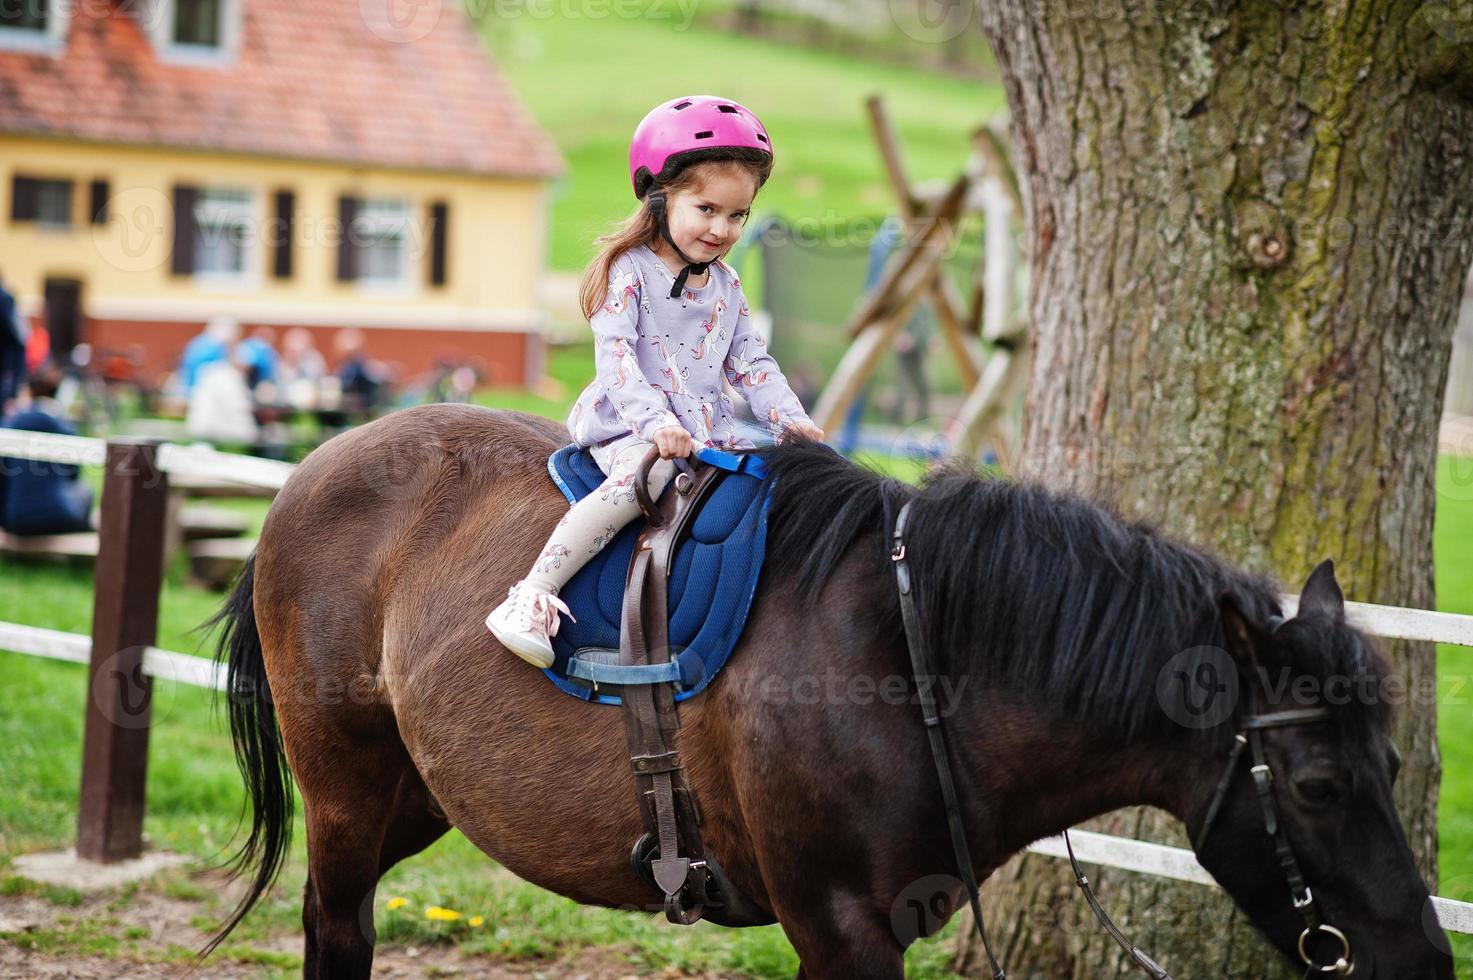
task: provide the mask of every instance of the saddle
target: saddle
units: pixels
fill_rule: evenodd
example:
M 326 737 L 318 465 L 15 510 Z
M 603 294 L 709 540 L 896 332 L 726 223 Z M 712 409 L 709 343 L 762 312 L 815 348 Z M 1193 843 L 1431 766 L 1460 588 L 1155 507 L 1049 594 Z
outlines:
M 735 648 L 755 594 L 765 552 L 767 506 L 771 490 L 760 457 L 703 449 L 697 457 L 701 471 L 711 467 L 727 475 L 717 480 L 676 544 L 667 579 L 668 640 L 673 655 L 664 667 L 679 702 L 694 696 L 714 681 Z M 569 605 L 574 619 L 564 618 L 552 642 L 555 660 L 545 674 L 560 690 L 593 704 L 618 705 L 625 671 L 620 668 L 619 643 L 629 567 L 646 522 L 638 518 L 623 529 L 560 590 L 560 598 Z M 568 445 L 549 457 L 549 474 L 571 504 L 597 490 L 606 477 L 587 451 Z M 679 495 L 672 489 L 665 500 Z
M 701 812 L 695 793 L 686 780 L 677 748 L 679 719 L 676 702 L 701 691 L 710 681 L 735 645 L 755 590 L 769 490 L 760 458 L 702 449 L 693 465 L 677 459 L 678 473 L 657 504 L 648 493 L 648 475 L 660 456 L 653 448 L 642 462 L 635 479 L 636 498 L 644 517 L 643 527 L 634 528 L 619 606 L 617 649 L 576 648 L 576 637 L 561 630 L 555 640 L 565 642 L 548 674 L 566 690 L 592 700 L 622 705 L 637 802 L 647 830 L 634 844 L 630 858 L 633 869 L 662 899 L 665 914 L 671 922 L 688 925 L 704 918 L 728 926 L 765 925 L 776 920 L 740 893 L 705 850 L 700 836 Z M 727 614 L 719 616 L 704 647 L 672 645 L 671 578 L 679 561 L 686 562 L 682 591 L 709 612 L 719 584 Z M 713 580 L 708 588 L 693 589 L 689 583 L 700 545 L 721 528 L 720 542 L 732 541 L 734 531 L 749 523 L 757 558 L 737 565 L 743 573 L 732 582 L 718 542 Z M 549 470 L 571 502 L 574 498 L 566 479 L 570 446 L 549 460 Z M 575 598 L 580 578 L 585 589 L 608 573 L 584 567 L 562 592 Z M 616 569 L 618 537 L 606 561 Z M 695 636 L 707 635 L 708 621 Z

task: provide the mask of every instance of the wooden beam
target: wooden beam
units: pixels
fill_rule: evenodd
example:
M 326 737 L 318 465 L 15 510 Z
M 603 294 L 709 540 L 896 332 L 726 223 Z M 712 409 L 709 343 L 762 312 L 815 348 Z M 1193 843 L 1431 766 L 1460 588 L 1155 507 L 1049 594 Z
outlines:
M 969 185 L 969 178 L 963 175 L 956 179 L 935 213 L 922 217 L 909 233 L 900 260 L 886 269 L 884 275 L 852 318 L 848 330 L 851 336 L 857 336 L 870 323 L 887 315 L 896 303 L 895 290 L 899 283 L 909 278 L 915 265 L 922 260 L 923 253 L 938 253 L 949 247 L 950 241 L 937 241 L 944 236 L 950 235 Z M 924 263 L 934 271 L 938 264 L 933 258 Z
M 1021 217 L 1025 212 L 1019 181 L 1015 170 L 1012 165 L 1005 138 L 990 125 L 981 126 L 973 135 L 973 144 L 977 152 L 986 162 L 991 173 L 1000 183 L 1012 202 L 1016 213 Z
M 866 326 L 848 348 L 811 414 L 816 426 L 827 431 L 837 431 L 846 413 L 903 325 L 907 322 L 915 306 L 921 300 L 922 290 L 917 284 L 907 292 L 902 302 L 885 317 Z
M 971 456 L 978 453 L 989 435 L 993 438 L 999 459 L 1009 471 L 1013 456 L 1013 439 L 1001 429 L 999 422 L 1019 388 L 1027 361 L 1022 351 L 998 347 L 989 359 L 981 382 L 971 390 L 958 411 L 951 448 L 954 453 Z
M 886 174 L 899 205 L 902 218 L 909 224 L 918 212 L 918 203 L 913 195 L 896 140 L 880 95 L 871 95 L 866 100 L 866 106 L 874 136 L 879 147 Z
M 956 363 L 962 384 L 968 391 L 980 381 L 982 351 L 973 331 L 969 331 L 961 319 L 959 311 L 962 304 L 953 284 L 942 269 L 931 284 L 930 290 L 933 306 L 945 340 Z
M 980 375 L 980 350 L 966 338 L 976 335 L 975 329 L 969 332 L 964 327 L 960 304 L 955 295 L 944 288 L 948 283 L 943 272 L 938 272 L 930 297 L 943 336 L 957 362 L 963 385 L 969 389 L 977 383 Z M 871 95 L 866 105 L 888 177 L 900 207 L 900 212 L 909 236 L 920 216 L 920 203 L 912 191 L 889 120 L 881 99 Z M 943 198 L 936 210 L 938 214 L 949 198 Z
M 77 856 L 88 860 L 108 862 L 135 858 L 141 853 L 148 737 L 151 720 L 151 680 L 143 671 L 144 651 L 155 643 L 159 592 L 163 574 L 168 478 L 157 466 L 157 445 L 143 440 L 115 440 L 107 444 L 99 546 L 94 585 L 94 606 L 78 824 Z

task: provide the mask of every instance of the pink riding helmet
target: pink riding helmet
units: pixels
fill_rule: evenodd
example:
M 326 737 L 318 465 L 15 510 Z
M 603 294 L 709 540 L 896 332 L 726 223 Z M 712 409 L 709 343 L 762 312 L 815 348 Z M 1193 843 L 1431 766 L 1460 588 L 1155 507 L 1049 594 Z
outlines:
M 712 96 L 687 96 L 668 101 L 651 110 L 637 126 L 630 147 L 630 177 L 636 197 L 641 199 L 657 179 L 668 180 L 682 167 L 698 161 L 708 151 L 719 148 L 736 148 L 757 150 L 772 156 L 771 143 L 764 126 L 755 115 L 739 103 Z

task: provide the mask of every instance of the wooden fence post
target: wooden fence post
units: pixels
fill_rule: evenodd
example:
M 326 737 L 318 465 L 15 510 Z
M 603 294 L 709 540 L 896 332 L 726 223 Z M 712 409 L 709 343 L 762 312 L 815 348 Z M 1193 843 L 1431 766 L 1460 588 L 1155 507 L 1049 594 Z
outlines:
M 156 641 L 159 594 L 164 568 L 164 542 L 168 493 L 166 476 L 157 468 L 157 442 L 119 439 L 107 442 L 99 549 L 95 569 L 92 641 L 80 795 L 77 852 L 81 859 L 108 862 L 137 857 L 141 852 L 149 726 L 151 721 L 151 681 L 143 672 L 143 652 Z

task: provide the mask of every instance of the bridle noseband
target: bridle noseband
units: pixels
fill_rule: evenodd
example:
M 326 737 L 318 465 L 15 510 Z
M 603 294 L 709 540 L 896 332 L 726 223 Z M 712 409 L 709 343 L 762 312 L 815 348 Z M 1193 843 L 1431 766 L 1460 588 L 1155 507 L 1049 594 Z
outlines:
M 1245 748 L 1251 751 L 1251 769 L 1264 822 L 1291 890 L 1291 900 L 1306 924 L 1297 944 L 1300 957 L 1307 966 L 1306 978 L 1318 973 L 1352 974 L 1354 970 L 1349 941 L 1344 932 L 1320 920 L 1313 896 L 1282 826 L 1273 787 L 1273 774 L 1265 755 L 1262 730 L 1324 722 L 1330 719 L 1330 710 L 1323 706 L 1259 713 L 1252 685 L 1245 685 L 1246 714 L 1235 709 L 1238 730 L 1194 849 L 1200 851 L 1226 799 Z M 967 844 L 940 715 L 933 691 L 937 673 L 914 603 L 904 533 L 912 502 L 908 501 L 900 509 L 893 529 L 891 559 L 895 569 L 905 635 L 920 703 L 937 772 L 959 874 L 967 890 L 977 930 L 995 980 L 1006 980 L 1006 974 L 993 953 L 984 923 L 977 883 Z M 1118 930 L 1099 902 L 1075 858 L 1067 829 L 1063 834 L 1074 875 L 1100 925 L 1140 969 L 1157 980 L 1173 980 L 1169 974 Z M 1322 933 L 1340 941 L 1342 953 L 1330 964 L 1317 963 L 1306 948 L 1311 937 Z M 1274 629 L 1284 621 L 1275 616 Z

